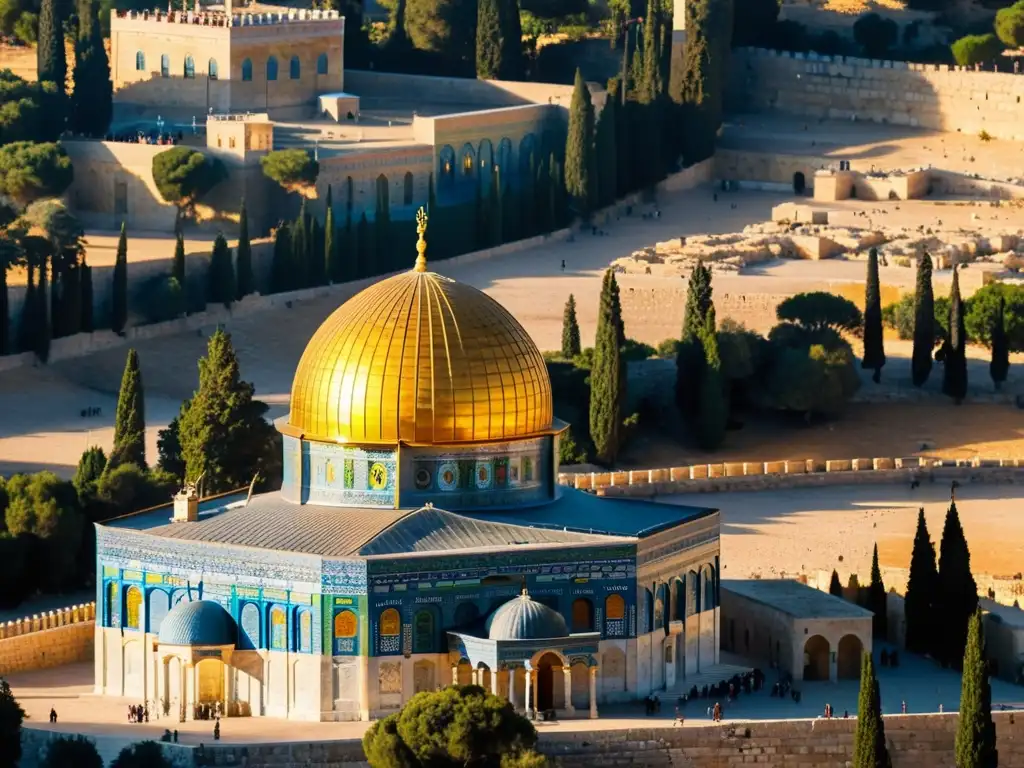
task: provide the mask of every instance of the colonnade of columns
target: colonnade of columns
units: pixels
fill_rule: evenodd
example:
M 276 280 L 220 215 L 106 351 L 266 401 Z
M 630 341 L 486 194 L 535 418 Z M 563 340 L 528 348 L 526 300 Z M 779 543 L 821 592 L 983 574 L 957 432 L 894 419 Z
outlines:
M 526 663 L 525 667 L 523 700 L 520 707 L 516 700 L 515 681 L 515 668 L 507 667 L 508 680 L 507 699 L 514 709 L 520 709 L 532 715 L 539 711 L 539 688 L 537 677 L 539 671 Z M 562 668 L 563 677 L 564 705 L 563 709 L 567 716 L 573 716 L 577 711 L 572 702 L 572 678 L 571 667 L 566 666 Z M 484 685 L 484 672 L 490 672 L 491 691 L 494 696 L 499 696 L 498 671 L 485 668 L 474 668 L 471 672 L 471 681 L 473 685 Z M 598 718 L 597 699 L 597 666 L 589 666 L 589 718 Z M 459 665 L 452 665 L 452 684 L 459 685 Z

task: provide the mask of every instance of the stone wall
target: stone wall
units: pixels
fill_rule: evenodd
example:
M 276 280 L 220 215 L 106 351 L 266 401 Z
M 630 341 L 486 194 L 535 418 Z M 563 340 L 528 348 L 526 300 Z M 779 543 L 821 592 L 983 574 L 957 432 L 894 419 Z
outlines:
M 1014 483 L 1024 481 L 1024 459 L 1003 459 L 939 460 L 911 457 L 907 458 L 859 458 L 823 461 L 812 459 L 704 464 L 667 468 L 605 472 L 560 473 L 558 479 L 560 484 L 610 497 L 650 497 L 686 493 L 769 490 L 787 488 L 872 484 L 947 481 L 978 483 Z
M 683 766 L 690 768 L 725 768 L 752 764 L 785 768 L 800 766 L 819 768 L 846 768 L 851 762 L 855 718 L 726 723 L 722 725 L 679 728 L 588 729 L 543 733 L 538 743 L 539 750 L 550 757 L 557 768 L 586 768 Z M 161 746 L 175 768 L 208 765 L 245 768 L 276 768 L 280 766 L 315 766 L 319 768 L 365 768 L 366 762 L 359 739 L 307 743 L 205 744 L 201 753 L 197 747 L 166 744 Z M 954 743 L 958 718 L 956 714 L 886 716 L 883 721 L 894 768 L 955 768 Z M 994 713 L 1001 765 L 1015 766 L 1024 764 L 1024 718 L 1003 712 Z M 53 733 L 28 727 L 21 730 L 24 753 L 22 768 L 37 768 L 46 744 L 53 738 Z M 106 737 L 99 737 L 96 746 L 103 748 Z
M 89 620 L 32 632 L 0 640 L 0 677 L 16 672 L 49 668 L 77 662 L 88 661 L 93 659 L 95 618 Z
M 470 104 L 485 109 L 530 104 L 558 104 L 568 109 L 574 86 L 545 83 L 423 76 L 350 69 L 345 72 L 345 88 L 349 92 L 371 100 L 375 106 L 392 100 L 408 105 L 410 93 L 415 93 L 424 103 L 465 105 Z M 604 91 L 592 86 L 592 93 L 598 94 Z
M 734 52 L 726 98 L 728 108 L 736 112 L 776 111 L 813 118 L 852 119 L 944 131 L 976 134 L 983 130 L 995 138 L 1024 140 L 1024 78 L 1010 74 L 971 71 L 948 65 L 931 65 L 751 49 L 744 49 Z

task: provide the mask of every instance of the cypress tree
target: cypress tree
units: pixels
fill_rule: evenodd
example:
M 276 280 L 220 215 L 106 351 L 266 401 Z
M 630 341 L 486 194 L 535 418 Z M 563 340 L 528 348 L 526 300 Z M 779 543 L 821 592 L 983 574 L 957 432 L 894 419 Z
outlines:
M 235 282 L 231 251 L 223 234 L 218 233 L 214 243 L 207 272 L 207 303 L 222 303 L 226 308 L 230 308 L 235 294 Z
M 563 358 L 571 360 L 581 353 L 580 332 L 577 320 L 576 306 L 574 297 L 571 293 L 565 306 L 563 316 L 561 353 Z
M 728 416 L 728 409 L 725 397 L 716 332 L 715 309 L 712 305 L 707 312 L 701 343 L 705 356 L 704 364 L 701 370 L 699 394 L 700 407 L 697 416 L 696 432 L 699 446 L 705 450 L 713 450 L 720 446 L 724 440 Z
M 967 379 L 965 314 L 959 287 L 958 269 L 954 264 L 950 301 L 949 326 L 947 341 L 943 358 L 943 393 L 953 398 L 955 403 L 959 405 L 967 394 Z
M 873 670 L 873 662 L 871 653 L 866 652 L 862 655 L 860 686 L 858 701 L 858 712 L 854 735 L 854 752 L 851 768 L 891 768 L 892 763 L 886 746 L 883 721 L 881 713 L 879 686 Z
M 868 596 L 869 603 L 868 607 L 873 613 L 873 631 L 876 638 L 885 639 L 887 634 L 887 597 L 883 580 L 880 572 L 877 543 L 874 544 L 871 569 L 871 579 Z
M 915 653 L 923 654 L 935 651 L 935 637 L 933 619 L 937 599 L 938 577 L 935 548 L 928 531 L 923 507 L 919 511 L 910 565 L 907 587 L 904 604 L 905 628 L 906 635 L 905 640 L 907 649 Z
M 938 643 L 937 654 L 944 665 L 955 666 L 962 662 L 966 643 L 967 625 L 978 606 L 977 586 L 971 570 L 969 550 L 958 515 L 955 500 L 951 500 L 945 521 L 939 552 L 935 615 L 942 617 L 942 630 L 936 638 Z
M 991 333 L 991 352 L 990 375 L 998 392 L 1002 384 L 1006 380 L 1010 364 L 1009 357 L 1009 350 L 1005 327 L 1004 306 L 1004 298 L 1000 296 L 998 310 L 992 324 Z
M 39 16 L 37 39 L 37 78 L 39 82 L 54 82 L 62 95 L 66 91 L 67 67 L 62 20 L 57 0 L 42 0 Z
M 991 689 L 988 664 L 986 656 L 981 612 L 979 608 L 971 617 L 968 626 L 965 651 L 963 659 L 963 672 L 958 725 L 955 741 L 955 761 L 957 768 L 998 768 L 998 757 L 995 726 L 991 714 Z
M 832 572 L 829 588 L 829 594 L 842 598 L 843 594 L 841 582 L 837 572 L 834 568 Z
M 65 269 L 62 281 L 61 320 L 62 335 L 74 335 L 82 331 L 81 321 L 82 313 L 82 266 L 78 263 L 77 256 Z
M 182 233 L 178 232 L 176 236 L 175 248 L 172 260 L 171 276 L 184 288 L 186 275 L 185 272 L 186 263 L 185 256 L 184 239 Z
M 272 257 L 270 293 L 278 293 L 288 290 L 290 284 L 293 258 L 291 254 L 292 236 L 288 223 L 282 222 L 275 233 L 274 248 Z
M 239 237 L 236 254 L 236 263 L 237 277 L 235 299 L 240 300 L 255 291 L 252 264 L 252 254 L 248 229 L 247 210 L 244 198 L 241 202 L 239 225 Z
M 34 347 L 33 328 L 36 301 L 35 268 L 30 261 L 26 267 L 27 275 L 26 289 L 19 315 L 17 340 L 18 352 L 32 351 Z
M 932 280 L 932 260 L 928 253 L 924 252 L 918 261 L 917 268 L 915 300 L 915 317 L 912 359 L 912 380 L 914 385 L 920 387 L 927 381 L 932 367 L 932 356 L 935 344 L 934 303 Z
M 324 231 L 324 255 L 327 278 L 330 284 L 340 283 L 344 281 L 344 274 L 334 216 L 331 186 L 328 184 Z
M 520 15 L 520 5 L 519 0 L 500 0 L 500 15 L 502 28 L 501 63 L 498 74 L 499 78 L 503 80 L 522 80 L 524 76 L 523 37 Z
M 882 314 L 877 249 L 871 248 L 868 255 L 864 321 L 864 336 L 863 341 L 864 349 L 862 368 L 874 370 L 873 379 L 876 384 L 880 382 L 881 369 L 886 362 L 883 340 Z
M 102 448 L 95 446 L 89 446 L 81 456 L 72 483 L 81 496 L 91 483 L 95 483 L 103 473 L 107 464 L 107 458 Z
M 94 330 L 93 309 L 93 294 L 91 266 L 86 263 L 86 257 L 83 252 L 81 259 L 81 263 L 80 267 L 81 273 L 80 279 L 81 295 L 81 317 L 80 328 L 82 332 L 90 333 Z
M 501 215 L 499 197 L 500 171 L 496 168 L 490 171 L 490 182 L 487 192 L 487 199 L 486 204 L 481 210 L 479 221 L 481 233 L 478 243 L 479 249 L 493 247 L 501 244 Z
M 566 222 L 565 202 L 566 192 L 565 180 L 562 166 L 553 152 L 551 153 L 548 165 L 548 207 L 552 231 L 561 228 Z
M 113 469 L 123 464 L 133 464 L 144 469 L 146 465 L 145 452 L 145 407 L 142 376 L 140 368 L 138 355 L 135 349 L 129 349 L 120 387 L 114 426 L 114 444 L 106 469 Z
M 327 264 L 324 255 L 324 233 L 319 221 L 314 217 L 310 220 L 309 241 L 312 251 L 310 264 L 311 284 L 319 286 L 327 283 Z
M 116 254 L 116 258 L 113 273 L 111 329 L 118 334 L 122 334 L 127 322 L 127 245 L 126 224 L 122 223 Z
M 479 0 L 477 8 L 476 41 L 476 74 L 479 79 L 497 79 L 502 68 L 503 40 L 499 5 L 502 0 Z
M 592 172 L 593 168 L 594 114 L 590 93 L 579 69 L 577 67 L 573 94 L 570 107 L 568 130 L 565 155 L 564 187 L 572 203 L 575 213 L 584 219 L 588 218 L 594 198 L 595 179 Z
M 303 198 L 298 216 L 292 226 L 291 233 L 292 237 L 291 248 L 292 270 L 287 282 L 287 290 L 294 290 L 308 287 L 309 283 L 308 264 L 308 219 L 305 199 Z
M 702 342 L 707 315 L 713 304 L 711 278 L 711 271 L 699 260 L 689 276 L 681 342 L 677 352 L 676 402 L 684 418 L 692 420 L 698 412 L 700 403 L 700 388 L 706 356 Z
M 48 302 L 48 261 L 44 256 L 39 269 L 39 284 L 34 297 L 34 316 L 32 332 L 34 343 L 33 350 L 40 361 L 44 363 L 48 360 L 52 332 Z
M 614 273 L 610 268 L 604 275 L 598 316 L 593 365 L 591 371 L 591 389 L 589 421 L 591 438 L 594 444 L 598 460 L 609 466 L 613 465 L 618 454 L 620 435 L 623 368 L 618 339 L 618 325 L 620 321 L 615 316 L 615 303 L 613 297 Z
M 0 765 L 4 768 L 13 768 L 18 765 L 22 755 L 22 740 L 21 736 L 22 726 L 26 714 L 17 701 L 11 690 L 9 683 L 5 679 L 0 679 Z
M 8 287 L 6 275 L 7 271 L 7 264 L 0 261 L 0 356 L 11 354 L 10 335 L 10 326 L 9 303 Z
M 102 137 L 109 128 L 113 113 L 111 72 L 99 20 L 99 3 L 94 0 L 82 0 L 79 5 L 79 31 L 75 46 L 75 64 L 71 115 L 76 132 L 90 137 Z
M 617 153 L 618 155 L 616 128 L 618 120 L 617 86 L 614 80 L 609 82 L 609 92 L 604 106 L 597 120 L 595 143 L 595 160 L 597 171 L 597 201 L 600 206 L 607 206 L 615 201 L 617 189 Z

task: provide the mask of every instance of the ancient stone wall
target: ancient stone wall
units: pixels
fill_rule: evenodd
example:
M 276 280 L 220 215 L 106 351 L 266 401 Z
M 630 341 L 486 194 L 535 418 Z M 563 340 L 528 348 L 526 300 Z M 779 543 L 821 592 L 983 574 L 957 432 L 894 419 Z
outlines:
M 947 65 L 931 65 L 751 49 L 734 51 L 726 100 L 729 109 L 736 112 L 775 111 L 814 118 L 851 119 L 945 131 L 977 134 L 983 130 L 995 138 L 1024 139 L 1024 78 L 1010 74 L 974 71 Z
M 93 659 L 95 618 L 88 620 L 0 639 L 0 677 L 16 672 L 56 667 L 76 662 L 87 661 Z

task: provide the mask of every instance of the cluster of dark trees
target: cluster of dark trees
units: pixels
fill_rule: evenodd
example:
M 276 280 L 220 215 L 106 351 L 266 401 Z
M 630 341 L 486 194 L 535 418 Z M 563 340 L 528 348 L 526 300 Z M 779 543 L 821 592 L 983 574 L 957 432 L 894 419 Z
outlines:
M 257 489 L 273 489 L 280 485 L 281 460 L 278 434 L 264 417 L 268 406 L 254 398 L 254 386 L 240 378 L 239 365 L 228 334 L 218 329 L 209 339 L 207 355 L 199 360 L 199 386 L 167 428 L 159 433 L 157 467 L 148 466 L 145 445 L 145 398 L 139 358 L 135 350 L 129 350 L 120 388 L 114 426 L 114 444 L 109 457 L 100 447 L 89 447 L 82 455 L 73 480 L 65 481 L 47 471 L 0 480 L 0 608 L 11 608 L 36 592 L 61 592 L 94 584 L 95 554 L 92 524 L 168 502 L 185 477 L 194 480 L 203 475 L 202 490 L 206 495 L 248 487 L 258 473 Z

